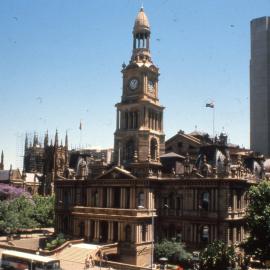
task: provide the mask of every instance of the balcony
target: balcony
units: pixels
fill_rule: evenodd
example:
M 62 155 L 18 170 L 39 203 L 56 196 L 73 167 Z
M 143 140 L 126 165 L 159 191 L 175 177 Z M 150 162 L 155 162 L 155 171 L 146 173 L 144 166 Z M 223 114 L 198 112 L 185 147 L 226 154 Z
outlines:
M 142 218 L 151 218 L 152 216 L 152 210 L 144 209 L 132 209 L 112 208 L 107 208 L 91 207 L 75 206 L 70 208 L 70 212 L 71 211 L 73 215 L 77 215 L 79 216 L 81 215 L 86 216 L 88 215 L 92 217 L 101 218 L 101 217 L 107 219 L 114 217 L 118 219 L 125 218 L 133 219 Z

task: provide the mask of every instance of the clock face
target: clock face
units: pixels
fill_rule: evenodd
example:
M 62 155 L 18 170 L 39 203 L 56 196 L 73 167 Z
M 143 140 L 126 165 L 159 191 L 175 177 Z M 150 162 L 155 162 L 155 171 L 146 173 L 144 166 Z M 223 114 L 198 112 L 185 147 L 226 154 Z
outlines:
M 154 81 L 150 80 L 148 80 L 148 91 L 151 93 L 153 93 L 154 89 Z
M 138 88 L 139 81 L 137 80 L 139 79 L 134 78 L 130 80 L 129 83 L 129 88 L 132 90 L 134 90 Z

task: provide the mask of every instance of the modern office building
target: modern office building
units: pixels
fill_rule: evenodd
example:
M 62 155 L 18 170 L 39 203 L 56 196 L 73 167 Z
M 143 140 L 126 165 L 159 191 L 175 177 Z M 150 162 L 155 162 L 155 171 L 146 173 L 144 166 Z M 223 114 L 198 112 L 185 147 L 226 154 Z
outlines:
M 262 18 L 257 18 L 251 21 L 251 50 L 250 73 L 250 149 L 268 156 L 270 155 L 270 85 L 270 17 L 260 17 Z

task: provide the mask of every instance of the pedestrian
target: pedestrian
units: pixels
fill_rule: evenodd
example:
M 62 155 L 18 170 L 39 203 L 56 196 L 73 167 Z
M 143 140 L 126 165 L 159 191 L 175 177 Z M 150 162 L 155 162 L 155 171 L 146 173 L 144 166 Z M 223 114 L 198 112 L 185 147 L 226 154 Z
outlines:
M 93 267 L 94 266 L 93 263 L 93 259 L 91 255 L 89 255 L 89 267 Z
M 85 260 L 85 265 L 84 269 L 89 269 L 90 267 L 90 261 L 88 255 Z

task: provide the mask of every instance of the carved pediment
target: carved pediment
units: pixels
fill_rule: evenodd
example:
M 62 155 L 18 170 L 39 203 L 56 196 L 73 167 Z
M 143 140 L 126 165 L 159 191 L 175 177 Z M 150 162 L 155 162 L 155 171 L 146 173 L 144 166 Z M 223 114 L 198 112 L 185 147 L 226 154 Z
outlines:
M 109 170 L 104 172 L 104 173 L 100 175 L 96 178 L 97 180 L 102 179 L 135 179 L 137 178 L 128 171 L 124 169 L 118 167 L 114 167 Z

